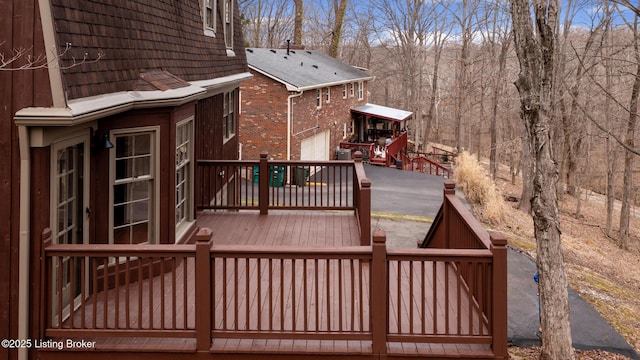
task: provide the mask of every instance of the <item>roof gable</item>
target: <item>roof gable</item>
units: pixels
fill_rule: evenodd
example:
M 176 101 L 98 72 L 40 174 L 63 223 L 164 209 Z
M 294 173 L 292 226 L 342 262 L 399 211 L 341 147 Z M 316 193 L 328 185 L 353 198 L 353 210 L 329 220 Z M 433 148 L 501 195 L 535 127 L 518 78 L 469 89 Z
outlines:
M 342 62 L 319 51 L 278 49 L 248 48 L 246 52 L 247 60 L 250 68 L 286 85 L 291 90 L 304 90 L 358 81 L 371 80 L 371 75 L 360 69 Z

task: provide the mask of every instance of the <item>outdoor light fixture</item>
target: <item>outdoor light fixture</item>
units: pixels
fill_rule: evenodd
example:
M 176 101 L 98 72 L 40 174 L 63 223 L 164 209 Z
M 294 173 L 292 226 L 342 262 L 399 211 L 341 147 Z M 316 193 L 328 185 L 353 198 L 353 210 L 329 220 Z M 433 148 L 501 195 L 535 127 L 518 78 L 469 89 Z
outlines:
M 104 141 L 102 145 L 103 148 L 106 149 L 110 149 L 114 147 L 114 146 L 109 139 L 109 138 L 108 134 L 105 134 L 104 137 Z
M 91 129 L 91 145 L 94 150 L 106 149 L 110 149 L 114 147 L 113 143 L 110 141 L 108 132 L 104 132 L 103 130 L 95 130 Z

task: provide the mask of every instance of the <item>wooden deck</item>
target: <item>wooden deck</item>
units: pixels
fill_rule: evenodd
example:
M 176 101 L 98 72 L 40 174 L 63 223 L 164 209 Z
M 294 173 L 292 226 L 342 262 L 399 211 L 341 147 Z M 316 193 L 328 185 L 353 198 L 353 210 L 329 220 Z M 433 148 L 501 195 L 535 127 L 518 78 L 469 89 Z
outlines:
M 320 247 L 360 246 L 360 235 L 358 229 L 357 220 L 352 211 L 296 211 L 280 210 L 273 211 L 267 216 L 261 215 L 256 211 L 228 212 L 220 211 L 203 211 L 198 213 L 197 220 L 198 226 L 213 229 L 220 229 L 213 232 L 213 243 L 217 245 L 242 245 Z
M 506 240 L 478 234 L 477 226 L 466 223 L 466 214 L 447 224 L 468 230 L 460 233 L 459 238 L 478 237 L 463 246 L 457 240 L 437 249 L 386 249 L 384 231 L 375 232 L 369 245 L 363 245 L 357 210 L 313 210 L 297 211 L 272 209 L 267 216 L 258 210 L 225 211 L 205 210 L 198 213 L 197 225 L 203 229 L 196 237 L 196 244 L 170 245 L 52 245 L 46 240 L 43 252 L 42 289 L 41 338 L 95 340 L 95 347 L 88 349 L 38 349 L 37 356 L 43 359 L 112 358 L 116 352 L 125 358 L 304 359 L 312 357 L 366 359 L 422 357 L 429 358 L 505 358 L 506 354 L 506 314 L 496 309 L 506 307 L 506 297 L 495 286 L 506 282 Z M 74 305 L 65 307 L 66 294 L 79 294 Z M 55 271 L 64 260 L 78 271 Z M 456 210 L 460 205 L 455 200 L 444 208 Z

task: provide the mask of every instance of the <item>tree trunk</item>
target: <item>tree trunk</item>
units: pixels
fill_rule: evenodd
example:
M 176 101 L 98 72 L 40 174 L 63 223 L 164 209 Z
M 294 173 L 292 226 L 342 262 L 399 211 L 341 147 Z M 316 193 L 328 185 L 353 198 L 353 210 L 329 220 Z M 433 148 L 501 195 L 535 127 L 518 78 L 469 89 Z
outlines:
M 531 202 L 537 250 L 537 265 L 540 282 L 540 292 L 542 339 L 541 359 L 571 359 L 575 357 L 572 345 L 570 328 L 567 281 L 560 239 L 560 229 L 556 190 L 558 178 L 558 169 L 553 157 L 550 117 L 553 112 L 552 92 L 554 81 L 554 69 L 556 29 L 559 6 L 559 0 L 534 0 L 536 27 L 534 31 L 528 0 L 510 0 L 513 20 L 513 29 L 516 52 L 520 65 L 520 72 L 515 84 L 520 95 L 521 107 L 521 117 L 525 126 L 533 160 L 533 196 Z
M 619 244 L 622 249 L 629 249 L 629 233 L 630 211 L 632 198 L 633 172 L 634 155 L 630 151 L 625 151 L 624 180 L 622 198 L 622 205 L 620 219 L 620 235 Z M 638 35 L 638 14 L 636 14 L 634 24 L 634 46 L 636 65 L 636 73 L 631 95 L 629 110 L 629 116 L 625 143 L 632 148 L 634 147 L 635 129 L 637 124 L 640 92 L 640 46 L 639 48 L 640 35 Z
M 347 0 L 334 0 L 335 22 L 333 27 L 330 47 L 329 51 L 329 55 L 335 58 L 338 57 L 340 41 L 341 41 L 342 31 L 345 15 L 346 10 Z
M 303 0 L 294 0 L 295 9 L 294 30 L 294 44 L 302 45 L 303 33 L 303 21 L 304 17 Z

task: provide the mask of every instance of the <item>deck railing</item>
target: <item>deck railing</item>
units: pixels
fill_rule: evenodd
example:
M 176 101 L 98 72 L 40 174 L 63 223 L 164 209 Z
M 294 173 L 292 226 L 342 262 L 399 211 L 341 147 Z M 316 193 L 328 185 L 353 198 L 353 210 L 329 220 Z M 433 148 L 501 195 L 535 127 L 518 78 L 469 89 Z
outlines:
M 495 292 L 506 280 L 506 265 L 506 255 L 499 251 L 505 246 L 497 242 L 492 249 L 452 250 L 417 249 L 391 250 L 386 248 L 386 236 L 381 229 L 373 234 L 373 247 L 312 249 L 276 248 L 252 249 L 240 246 L 217 246 L 211 243 L 211 230 L 200 231 L 196 245 L 147 246 L 131 245 L 45 245 L 43 276 L 46 287 L 42 312 L 45 326 L 43 337 L 140 337 L 195 338 L 200 350 L 208 350 L 213 338 L 352 340 L 371 341 L 374 353 L 386 354 L 387 342 L 492 344 L 497 353 L 496 343 L 506 348 L 506 332 L 502 333 L 502 303 L 505 292 Z M 81 284 L 74 307 L 62 304 L 75 290 L 63 284 L 74 284 L 78 279 Z M 78 265 L 68 279 L 61 264 L 65 260 Z
M 236 210 L 253 209 L 266 213 L 270 210 L 355 210 L 358 205 L 354 191 L 365 176 L 363 170 L 359 179 L 356 175 L 356 168 L 362 166 L 357 159 L 352 161 L 276 161 L 267 159 L 268 155 L 263 152 L 259 161 L 243 161 L 198 160 L 196 170 L 196 210 L 214 209 L 212 210 L 230 209 Z
M 342 210 L 353 211 L 357 217 L 360 230 L 361 245 L 370 245 L 370 217 L 371 207 L 370 190 L 371 182 L 366 176 L 362 163 L 362 153 L 356 152 L 353 160 L 341 161 L 280 161 L 268 160 L 267 153 L 262 153 L 259 161 L 225 161 L 201 160 L 197 162 L 195 188 L 196 210 L 259 210 L 261 214 L 267 214 L 271 210 Z
M 495 358 L 506 358 L 507 339 L 506 296 L 506 240 L 500 234 L 475 234 L 479 240 L 472 247 L 444 249 L 387 249 L 385 232 L 378 230 L 374 231 L 372 246 L 312 249 L 285 247 L 261 248 L 213 244 L 211 229 L 200 229 L 194 245 L 58 245 L 50 243 L 50 231 L 44 232 L 41 302 L 42 337 L 153 337 L 194 339 L 198 351 L 209 351 L 213 339 L 348 340 L 370 341 L 373 354 L 387 354 L 389 343 L 431 343 L 484 344 L 491 347 Z M 452 202 L 446 216 L 462 210 L 460 203 Z M 487 233 L 472 224 L 468 224 L 467 231 Z
M 190 245 L 115 245 L 103 244 L 77 245 L 51 244 L 50 231 L 43 233 L 42 298 L 45 302 L 40 321 L 45 327 L 42 335 L 49 337 L 64 337 L 83 336 L 87 330 L 94 336 L 108 336 L 195 337 L 194 295 L 195 281 L 187 276 L 194 273 L 195 259 L 194 247 Z

